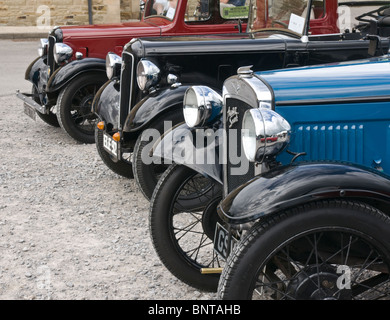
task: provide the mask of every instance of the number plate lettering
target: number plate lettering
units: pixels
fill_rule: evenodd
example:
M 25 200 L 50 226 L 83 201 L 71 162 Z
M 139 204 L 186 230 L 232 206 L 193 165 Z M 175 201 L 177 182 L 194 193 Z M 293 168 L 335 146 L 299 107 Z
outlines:
M 24 113 L 30 117 L 31 119 L 36 120 L 36 113 L 35 109 L 28 105 L 29 104 L 24 103 Z
M 232 236 L 231 235 L 230 244 L 229 241 L 229 233 L 223 226 L 218 223 L 217 222 L 216 229 L 214 239 L 214 251 L 216 251 L 222 258 L 226 260 L 228 258 L 228 254 L 233 250 L 235 246 L 238 242 L 238 240 Z
M 114 139 L 113 141 L 112 137 L 105 133 L 103 135 L 103 146 L 106 151 L 116 158 L 118 157 L 118 144 Z

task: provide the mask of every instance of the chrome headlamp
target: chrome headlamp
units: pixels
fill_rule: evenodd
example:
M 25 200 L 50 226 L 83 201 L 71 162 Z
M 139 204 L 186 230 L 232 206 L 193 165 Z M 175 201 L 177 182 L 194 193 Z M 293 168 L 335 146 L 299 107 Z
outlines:
M 153 63 L 148 60 L 140 60 L 137 66 L 137 82 L 140 89 L 141 90 L 146 90 L 155 85 L 160 81 L 160 69 Z
M 40 45 L 38 49 L 38 55 L 41 57 L 45 55 L 47 55 L 48 49 L 48 39 L 40 39 Z
M 73 49 L 69 46 L 63 43 L 56 43 L 54 46 L 54 58 L 57 64 L 64 62 L 68 60 L 72 57 L 73 51 Z
M 217 117 L 221 113 L 223 106 L 223 98 L 216 92 L 210 88 L 205 86 L 192 86 L 187 89 L 184 96 L 183 105 L 183 112 L 186 123 L 189 127 L 202 126 L 207 122 L 211 121 Z
M 110 52 L 109 52 L 106 57 L 106 70 L 107 78 L 110 80 L 115 77 L 119 77 L 120 75 L 122 61 L 121 57 L 114 53 Z
M 291 127 L 289 123 L 281 116 L 273 110 L 265 108 L 260 108 L 256 109 L 251 109 L 246 111 L 243 118 L 242 129 L 242 143 L 245 154 L 249 161 L 254 162 L 263 162 L 266 157 L 273 157 L 280 153 L 287 145 L 290 141 Z

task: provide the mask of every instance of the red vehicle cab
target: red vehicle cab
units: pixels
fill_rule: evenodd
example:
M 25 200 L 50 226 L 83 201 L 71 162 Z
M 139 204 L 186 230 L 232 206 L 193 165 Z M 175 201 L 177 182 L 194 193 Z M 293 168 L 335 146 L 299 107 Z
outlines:
M 45 122 L 54 126 L 61 126 L 72 138 L 85 143 L 93 143 L 96 117 L 91 111 L 91 104 L 95 94 L 101 85 L 107 81 L 105 59 L 108 52 L 113 52 L 120 56 L 126 43 L 135 38 L 157 36 L 239 33 L 246 29 L 249 7 L 245 1 L 238 6 L 229 5 L 225 8 L 220 0 L 148 0 L 146 4 L 142 19 L 139 21 L 108 25 L 69 26 L 55 27 L 50 33 L 48 39 L 41 39 L 38 58 L 32 62 L 26 70 L 25 79 L 32 83 L 32 93 L 17 93 L 17 96 L 23 100 L 25 113 L 35 120 L 37 114 Z
M 220 5 L 219 1 L 211 0 L 206 0 L 205 12 L 201 12 L 201 6 L 197 0 L 176 0 L 177 4 L 173 18 L 160 14 L 154 11 L 153 6 L 158 0 L 150 0 L 146 3 L 144 12 L 141 21 L 127 22 L 119 24 L 105 25 L 73 26 L 69 26 L 61 27 L 63 43 L 69 45 L 73 50 L 74 54 L 77 52 L 86 52 L 85 56 L 105 59 L 107 52 L 110 51 L 120 55 L 124 45 L 134 38 L 157 36 L 187 35 L 194 34 L 199 35 L 204 34 L 239 33 L 238 20 L 220 13 Z M 240 17 L 244 22 L 240 29 L 246 31 L 246 17 Z M 77 58 L 73 54 L 73 59 Z M 248 11 L 245 12 L 247 17 Z

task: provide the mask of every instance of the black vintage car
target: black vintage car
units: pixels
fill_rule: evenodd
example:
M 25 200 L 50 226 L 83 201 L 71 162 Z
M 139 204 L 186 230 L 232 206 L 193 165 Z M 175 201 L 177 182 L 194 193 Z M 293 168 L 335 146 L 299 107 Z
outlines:
M 24 101 L 25 112 L 34 119 L 38 116 L 47 123 L 54 126 L 61 126 L 67 134 L 78 141 L 88 143 L 94 143 L 96 116 L 91 110 L 91 104 L 95 94 L 102 84 L 107 81 L 105 59 L 108 51 L 120 55 L 125 45 L 133 38 L 169 35 L 209 34 L 222 33 L 237 33 L 241 31 L 233 23 L 237 17 L 234 11 L 240 10 L 239 17 L 243 18 L 241 26 L 246 27 L 248 12 L 248 5 L 243 4 L 237 8 L 228 8 L 227 12 L 219 13 L 219 2 L 212 0 L 202 0 L 202 5 L 198 5 L 198 0 L 180 0 L 171 2 L 170 8 L 161 8 L 160 1 L 150 0 L 145 3 L 140 1 L 142 14 L 140 21 L 132 21 L 114 24 L 109 24 L 55 27 L 49 34 L 48 39 L 41 39 L 38 50 L 39 56 L 28 66 L 24 78 L 32 83 L 32 93 L 20 93 L 16 95 Z
M 105 86 L 99 94 L 99 100 L 95 100 L 94 109 L 101 121 L 100 126 L 101 130 L 97 130 L 95 139 L 100 156 L 113 171 L 128 177 L 135 176 L 137 182 L 144 195 L 150 200 L 160 174 L 166 169 L 166 165 L 153 163 L 149 154 L 150 136 L 145 138 L 141 134 L 146 128 L 154 128 L 161 134 L 164 130 L 164 121 L 171 121 L 172 126 L 184 119 L 181 111 L 184 93 L 190 85 L 199 84 L 206 85 L 220 93 L 223 81 L 228 77 L 236 73 L 237 68 L 244 65 L 253 65 L 254 70 L 278 69 L 329 62 L 352 60 L 385 53 L 388 49 L 388 39 L 378 37 L 385 35 L 380 27 L 382 22 L 370 23 L 360 14 L 376 9 L 382 2 L 371 1 L 346 2 L 334 0 L 253 0 L 250 5 L 249 21 L 247 33 L 226 35 L 176 37 L 139 39 L 133 40 L 126 46 L 122 55 L 122 68 L 119 76 Z M 355 19 L 347 23 L 338 23 L 338 12 L 350 12 Z M 377 39 L 377 46 L 369 53 L 369 39 L 366 35 L 373 32 Z M 107 70 L 119 69 L 113 61 L 108 59 Z
M 217 204 L 230 192 L 256 175 L 278 164 L 274 161 L 266 161 L 267 167 L 262 164 L 247 161 L 242 149 L 241 134 L 244 113 L 250 108 L 269 109 L 274 98 L 273 91 L 268 88 L 267 83 L 253 76 L 250 67 L 240 67 L 237 76 L 224 84 L 222 97 L 210 86 L 194 86 L 187 89 L 184 99 L 183 113 L 186 123 L 166 132 L 161 142 L 153 147 L 154 155 L 175 162 L 163 174 L 156 187 L 151 201 L 150 228 L 154 245 L 159 256 L 167 268 L 180 279 L 189 284 L 204 290 L 215 290 L 218 283 L 220 267 L 224 264 L 219 256 L 227 256 L 230 242 L 235 240 L 224 237 L 222 231 L 215 228 L 217 222 L 222 223 L 216 213 Z M 338 47 L 334 40 L 356 35 L 356 33 L 333 35 L 309 36 L 305 48 L 300 54 L 306 54 L 307 60 L 313 57 L 326 59 L 330 58 L 329 54 L 340 54 L 350 58 L 355 55 L 347 49 L 354 47 L 352 51 L 356 54 L 360 51 L 364 56 L 364 47 L 369 50 L 388 45 L 386 40 L 382 39 L 382 45 L 377 35 L 387 33 L 389 26 L 384 22 L 389 16 L 389 4 L 372 12 L 371 8 L 367 8 L 368 13 L 360 16 L 358 20 L 364 20 L 368 16 L 377 16 L 375 20 L 366 23 L 378 34 L 371 37 L 371 47 L 363 37 L 359 40 L 339 40 Z M 309 133 L 301 132 L 301 139 L 315 150 L 319 150 L 317 159 L 324 159 L 322 155 L 323 141 L 326 132 L 322 131 L 316 135 L 315 128 Z M 278 84 L 278 89 L 289 96 L 289 101 L 293 103 L 300 91 L 293 90 L 303 79 L 291 78 L 288 85 L 281 80 Z M 283 137 L 259 136 L 259 142 L 271 146 L 266 150 L 259 148 L 261 157 L 270 157 L 277 146 L 278 139 Z M 321 91 L 321 81 L 316 82 L 317 73 L 312 72 L 304 80 L 317 95 L 337 89 L 329 88 Z M 307 96 L 307 102 L 294 117 L 305 117 L 307 112 L 312 111 L 311 117 L 315 115 L 315 111 L 308 109 L 311 99 Z M 352 80 L 364 89 L 365 77 L 370 78 L 366 73 Z M 219 239 L 220 255 L 214 253 L 213 239 L 216 232 Z M 301 44 L 289 38 L 285 46 L 295 45 L 295 49 Z M 259 122 L 265 124 L 266 116 L 275 119 L 275 115 L 269 113 Z M 338 87 L 342 87 L 344 74 L 340 73 Z M 290 161 L 300 156 L 299 149 L 297 154 L 290 155 Z M 351 132 L 351 139 L 357 139 L 359 134 Z M 345 133 L 339 132 L 339 139 L 345 139 Z M 282 126 L 284 121 L 280 119 L 276 122 Z M 332 52 L 325 51 L 333 45 Z M 313 135 L 312 141 L 306 141 Z M 201 270 L 210 274 L 201 274 Z M 325 41 L 315 42 L 321 38 Z M 361 127 L 356 124 L 355 129 Z

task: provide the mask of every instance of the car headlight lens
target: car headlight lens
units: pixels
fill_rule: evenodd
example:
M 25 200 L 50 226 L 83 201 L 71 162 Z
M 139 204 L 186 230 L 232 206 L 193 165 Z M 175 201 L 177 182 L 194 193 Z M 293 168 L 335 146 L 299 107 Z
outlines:
M 263 162 L 268 157 L 273 157 L 280 153 L 287 145 L 290 141 L 291 127 L 289 123 L 280 115 L 271 109 L 260 108 L 258 109 L 251 109 L 246 111 L 243 118 L 242 131 L 242 143 L 245 154 L 249 161 L 254 162 Z
M 48 48 L 48 39 L 40 39 L 40 45 L 38 49 L 38 55 L 41 57 L 47 54 Z
M 68 60 L 72 57 L 73 51 L 73 49 L 69 46 L 63 43 L 56 43 L 54 46 L 54 58 L 57 64 L 64 62 Z
M 184 96 L 183 105 L 183 112 L 186 123 L 189 127 L 202 126 L 206 123 L 211 121 L 215 119 L 221 112 L 223 107 L 223 98 L 216 92 L 210 88 L 205 86 L 192 86 L 187 89 Z
M 138 85 L 141 90 L 146 90 L 155 85 L 159 82 L 160 78 L 160 69 L 154 64 L 148 60 L 140 60 L 137 66 L 137 81 Z
M 109 52 L 106 57 L 106 70 L 107 78 L 110 80 L 115 77 L 119 77 L 120 75 L 120 73 L 122 61 L 121 57 L 115 54 L 116 53 Z

